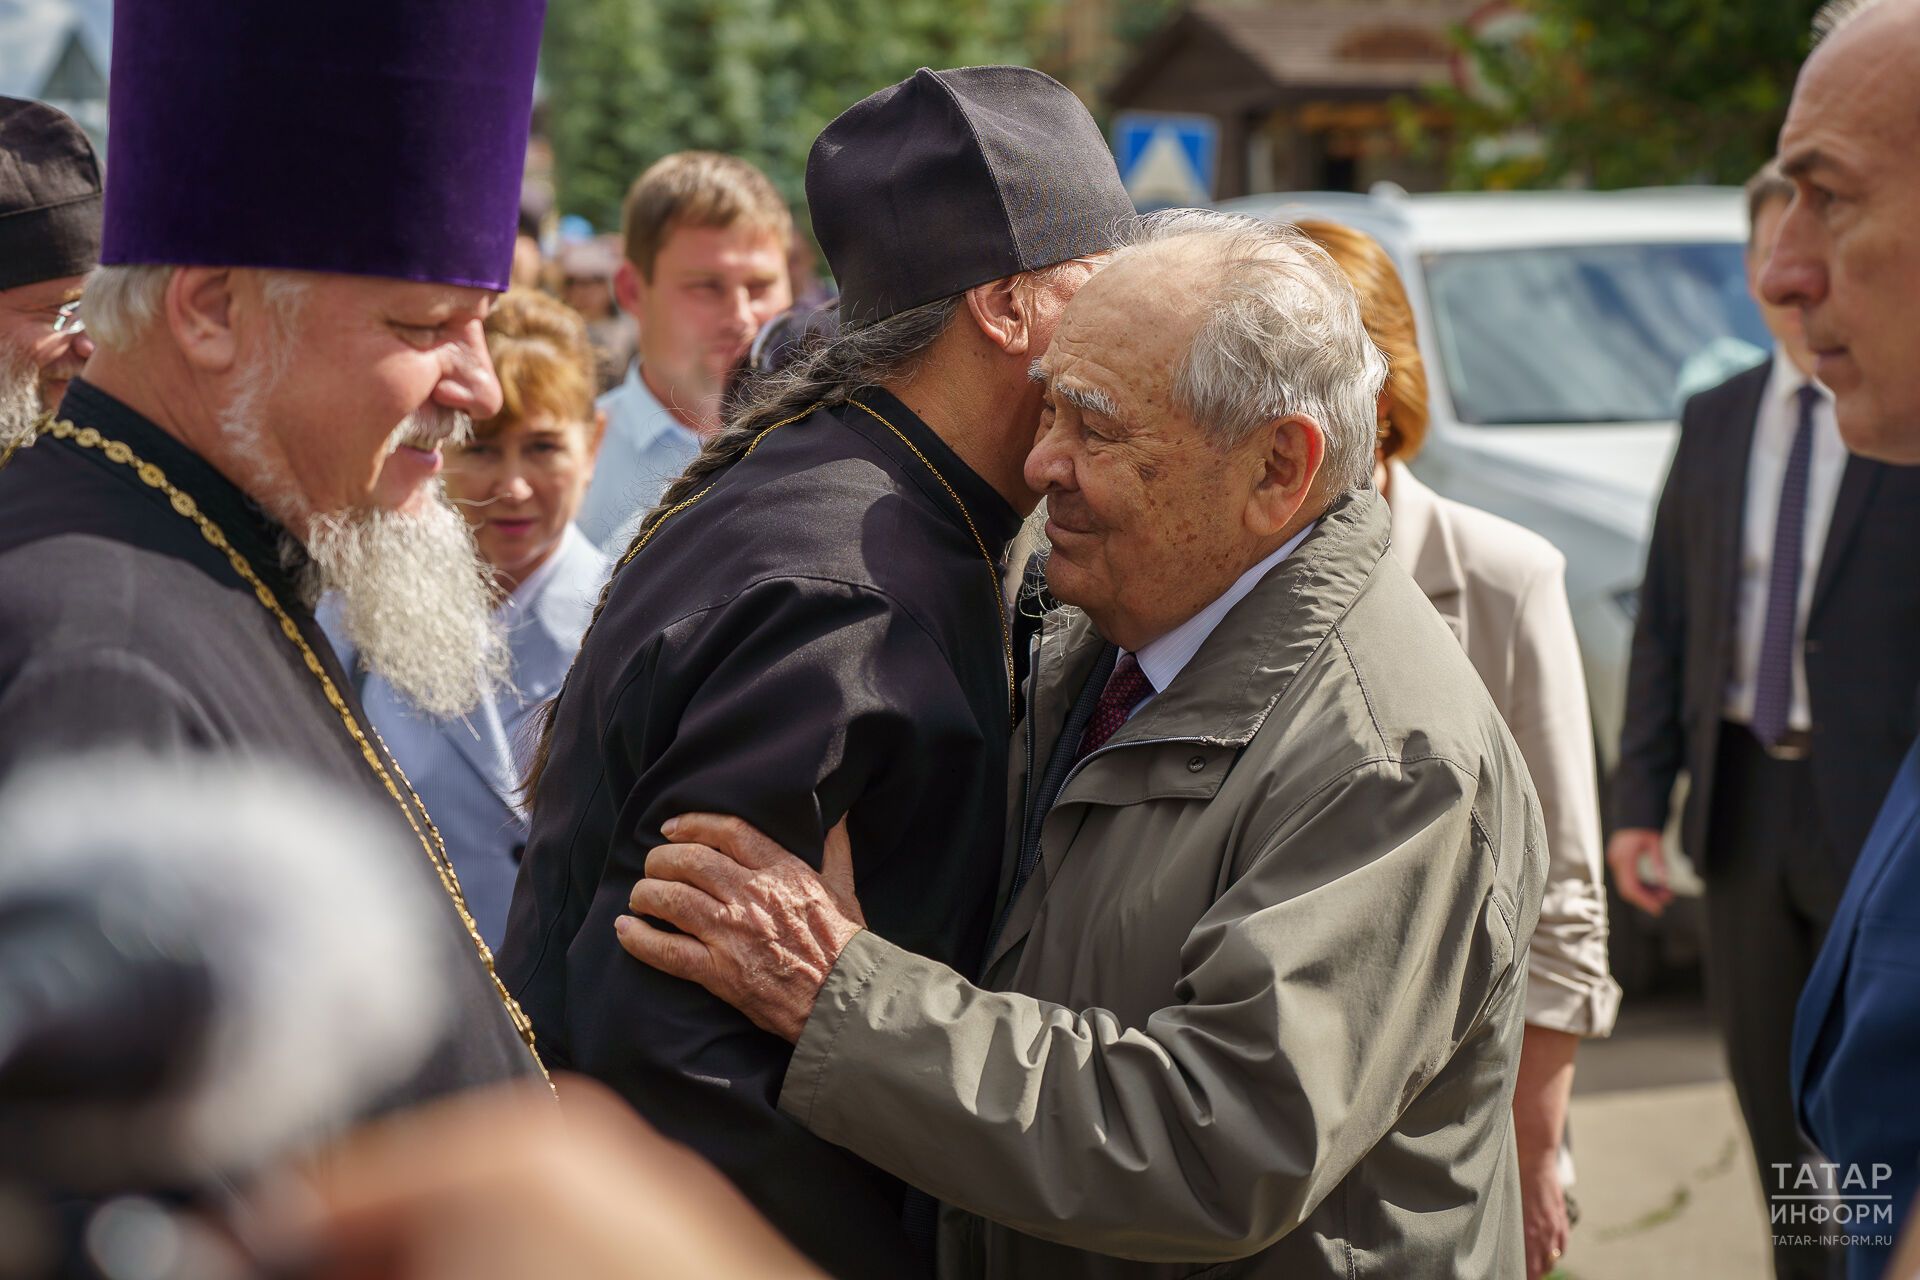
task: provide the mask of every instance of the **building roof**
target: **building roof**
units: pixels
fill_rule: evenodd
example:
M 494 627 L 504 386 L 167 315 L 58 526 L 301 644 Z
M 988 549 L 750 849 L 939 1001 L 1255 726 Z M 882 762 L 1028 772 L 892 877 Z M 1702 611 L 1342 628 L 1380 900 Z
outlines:
M 1400 92 L 1447 79 L 1453 72 L 1453 46 L 1448 32 L 1486 6 L 1486 0 L 1273 0 L 1255 5 L 1219 0 L 1194 0 L 1148 41 L 1120 77 L 1109 97 L 1123 106 L 1149 95 L 1162 77 L 1186 78 L 1177 62 L 1199 63 L 1189 70 L 1241 82 L 1241 96 L 1253 96 L 1257 84 L 1275 99 L 1300 90 Z

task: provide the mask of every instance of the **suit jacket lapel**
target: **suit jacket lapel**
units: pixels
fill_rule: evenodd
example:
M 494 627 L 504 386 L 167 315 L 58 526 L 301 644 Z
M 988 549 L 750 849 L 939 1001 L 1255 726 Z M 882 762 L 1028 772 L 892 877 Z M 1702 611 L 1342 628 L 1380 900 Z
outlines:
M 1464 647 L 1467 643 L 1465 607 L 1465 573 L 1449 525 L 1442 517 L 1437 496 L 1399 462 L 1390 463 L 1390 516 L 1393 553 Z
M 1855 456 L 1849 455 L 1836 498 L 1811 600 L 1810 616 L 1816 616 L 1825 597 L 1830 591 L 1883 473 L 1883 465 Z
M 517 795 L 518 785 L 507 737 L 497 700 L 489 698 L 466 719 L 441 721 L 438 728 L 457 753 L 472 767 L 483 782 L 510 811 L 518 812 L 520 807 Z M 501 696 L 514 696 L 510 692 Z

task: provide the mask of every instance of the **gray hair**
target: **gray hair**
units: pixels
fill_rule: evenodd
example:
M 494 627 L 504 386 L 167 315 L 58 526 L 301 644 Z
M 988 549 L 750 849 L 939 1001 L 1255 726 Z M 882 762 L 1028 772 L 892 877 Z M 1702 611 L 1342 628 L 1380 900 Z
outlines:
M 1334 495 L 1369 486 L 1374 469 L 1378 398 L 1387 376 L 1387 360 L 1367 334 L 1354 288 L 1326 252 L 1293 225 L 1216 211 L 1172 210 L 1142 217 L 1127 230 L 1116 263 L 1151 246 L 1183 239 L 1205 239 L 1218 265 L 1204 302 L 1207 314 L 1180 363 L 1172 391 L 1177 405 L 1224 445 L 1238 444 L 1263 424 L 1288 415 L 1304 415 L 1321 427 L 1327 448 L 1321 472 L 1327 494 Z
M 124 350 L 136 342 L 160 314 L 167 288 L 177 267 L 163 264 L 100 265 L 90 275 L 82 292 L 81 313 L 89 336 L 99 345 L 112 350 Z M 277 323 L 285 326 L 295 317 L 312 281 L 307 273 L 285 270 L 262 270 L 263 293 Z
M 1829 0 L 1816 14 L 1812 22 L 1813 43 L 1817 45 L 1871 10 L 1881 7 L 1888 0 Z
M 171 265 L 101 265 L 90 274 L 82 294 L 81 313 L 88 334 L 98 345 L 113 350 L 124 350 L 140 336 L 159 314 L 166 289 L 174 270 Z

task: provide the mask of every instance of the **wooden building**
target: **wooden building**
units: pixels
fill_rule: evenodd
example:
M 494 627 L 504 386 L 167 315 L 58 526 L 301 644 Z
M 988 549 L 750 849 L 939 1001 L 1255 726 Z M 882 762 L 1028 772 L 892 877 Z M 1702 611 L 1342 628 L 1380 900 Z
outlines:
M 1272 190 L 1365 190 L 1377 181 L 1391 181 L 1413 191 L 1443 187 L 1446 114 L 1422 90 L 1459 79 L 1462 66 L 1449 32 L 1492 6 L 1481 0 L 1193 0 L 1144 43 L 1105 97 L 1112 110 L 1200 114 L 1217 120 L 1220 137 L 1216 199 Z

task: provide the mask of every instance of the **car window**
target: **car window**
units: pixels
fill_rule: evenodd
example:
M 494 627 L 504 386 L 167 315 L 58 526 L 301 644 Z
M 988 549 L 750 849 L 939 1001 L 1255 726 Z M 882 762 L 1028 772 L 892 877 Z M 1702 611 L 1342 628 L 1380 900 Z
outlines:
M 1457 416 L 1463 422 L 1481 425 L 1649 421 L 1674 418 L 1686 396 L 1760 360 L 1772 344 L 1746 288 L 1743 245 L 1725 242 L 1572 246 L 1428 254 L 1423 263 L 1440 363 Z

